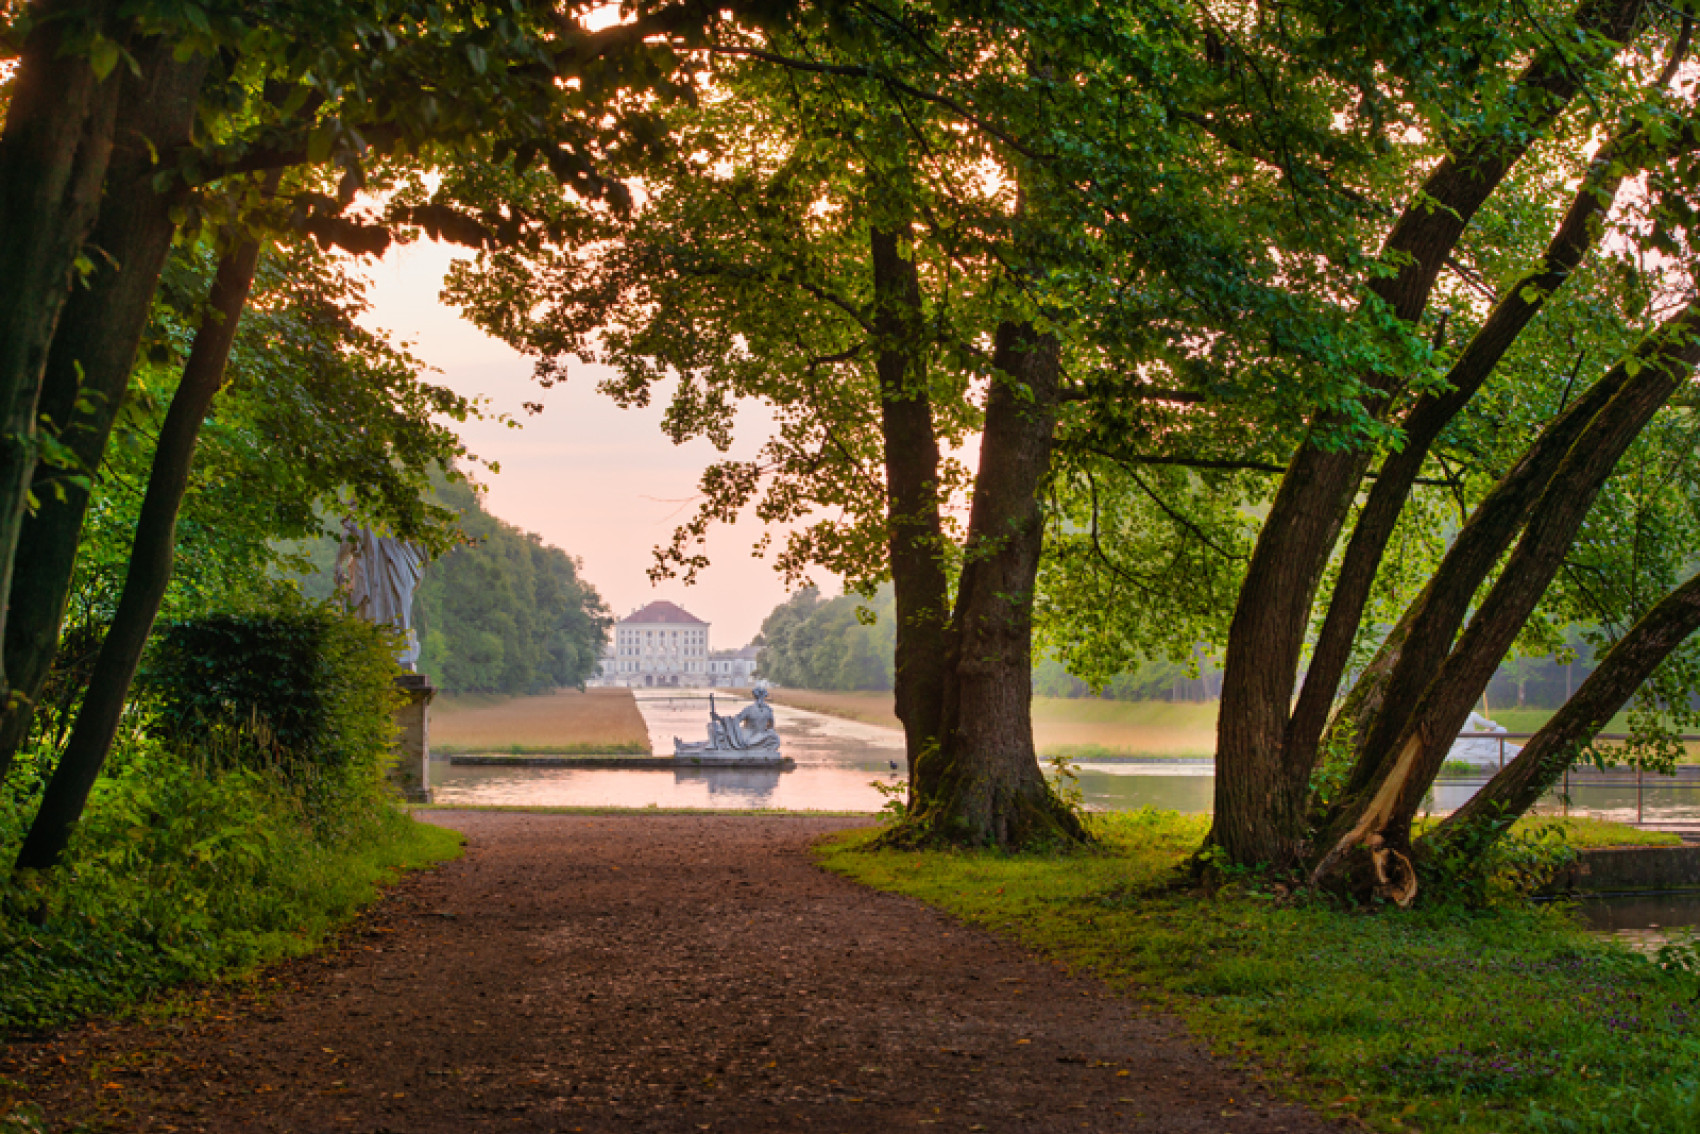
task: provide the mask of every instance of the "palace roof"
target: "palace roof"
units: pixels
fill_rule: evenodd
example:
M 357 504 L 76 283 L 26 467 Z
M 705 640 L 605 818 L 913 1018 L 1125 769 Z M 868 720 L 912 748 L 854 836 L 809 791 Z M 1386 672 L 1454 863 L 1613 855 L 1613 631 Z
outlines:
M 665 601 L 656 601 L 645 606 L 620 620 L 622 624 L 668 624 L 709 625 L 704 621 L 698 618 L 673 603 Z

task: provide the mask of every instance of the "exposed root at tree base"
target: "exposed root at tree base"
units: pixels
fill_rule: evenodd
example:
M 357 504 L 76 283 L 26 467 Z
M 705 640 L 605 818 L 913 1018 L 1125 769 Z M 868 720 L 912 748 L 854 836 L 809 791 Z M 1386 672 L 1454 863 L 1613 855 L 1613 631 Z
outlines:
M 1047 792 L 1042 800 L 1022 795 L 991 815 L 941 801 L 911 813 L 876 839 L 876 846 L 900 849 L 997 849 L 1014 852 L 1065 852 L 1086 849 L 1095 842 L 1076 814 Z

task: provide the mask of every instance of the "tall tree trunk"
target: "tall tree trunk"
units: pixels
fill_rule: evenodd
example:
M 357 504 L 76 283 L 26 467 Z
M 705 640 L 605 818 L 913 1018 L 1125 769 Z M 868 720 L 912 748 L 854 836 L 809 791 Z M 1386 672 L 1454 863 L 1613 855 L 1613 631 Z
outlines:
M 58 864 L 112 744 L 133 678 L 171 576 L 175 552 L 175 524 L 189 478 L 200 427 L 221 384 L 240 316 L 252 285 L 259 254 L 259 242 L 250 240 L 221 260 L 184 372 L 161 429 L 136 530 L 121 598 L 96 660 L 78 717 L 16 862 L 19 870 L 47 870 Z
M 916 780 L 922 784 L 902 837 L 912 840 L 983 846 L 1017 847 L 1079 842 L 1086 836 L 1077 819 L 1053 794 L 1038 765 L 1031 725 L 1032 603 L 1044 533 L 1040 491 L 1049 467 L 1060 385 L 1059 344 L 1053 335 L 1036 332 L 1030 324 L 1005 322 L 997 329 L 989 396 L 952 632 L 939 747 L 923 753 Z
M 1416 876 L 1410 860 L 1410 825 L 1467 716 L 1556 573 L 1599 492 L 1620 458 L 1700 358 L 1700 304 L 1690 304 L 1615 368 L 1617 393 L 1588 423 L 1532 511 L 1521 540 L 1456 646 L 1428 683 L 1397 737 L 1386 748 L 1365 753 L 1365 766 L 1377 770 L 1369 782 L 1347 794 L 1321 844 L 1312 882 L 1369 890 L 1407 904 L 1416 894 Z M 1454 593 L 1450 600 L 1468 602 Z
M 1498 772 L 1479 792 L 1416 844 L 1420 859 L 1443 855 L 1478 856 L 1558 782 L 1582 750 L 1623 706 L 1655 669 L 1700 626 L 1700 576 L 1696 576 L 1666 596 L 1640 619 L 1608 652 L 1598 667 L 1512 761 Z
M 1238 864 L 1295 865 L 1302 851 L 1308 780 L 1314 764 L 1315 744 L 1286 745 L 1297 671 L 1316 590 L 1367 467 L 1370 455 L 1317 444 L 1308 440 L 1293 458 L 1262 527 L 1230 627 L 1218 728 L 1213 828 L 1208 841 Z M 1579 26 L 1599 33 L 1602 49 L 1588 52 L 1555 44 L 1537 53 L 1513 90 L 1525 128 L 1513 139 L 1486 135 L 1443 159 L 1396 222 L 1384 245 L 1383 259 L 1399 269 L 1369 288 L 1397 319 L 1415 326 L 1421 319 L 1436 278 L 1474 215 L 1533 141 L 1542 135 L 1579 89 L 1580 78 L 1596 63 L 1604 62 L 1634 27 L 1644 0 L 1585 0 L 1574 17 Z M 1388 404 L 1399 383 L 1396 375 L 1365 375 L 1366 383 Z M 1315 422 L 1313 433 L 1329 432 L 1341 423 L 1330 415 Z M 1315 727 L 1315 706 L 1307 706 L 1306 732 Z
M 1476 593 L 1509 548 L 1570 453 L 1596 417 L 1620 391 L 1628 375 L 1622 366 L 1614 368 L 1552 421 L 1473 512 L 1429 581 L 1403 614 L 1353 688 L 1338 715 L 1337 728 L 1353 737 L 1355 763 L 1342 798 L 1359 793 L 1384 770 L 1379 763 L 1405 724 L 1420 695 L 1448 656 Z
M 1292 763 L 1308 768 L 1314 764 L 1383 555 L 1434 441 L 1484 384 L 1512 345 L 1600 238 L 1602 220 L 1634 160 L 1639 168 L 1669 154 L 1675 144 L 1651 149 L 1641 141 L 1638 127 L 1603 146 L 1548 246 L 1539 267 L 1509 287 L 1448 372 L 1442 392 L 1422 394 L 1402 421 L 1403 447 L 1385 459 L 1353 529 L 1304 682 L 1284 739 Z M 1375 680 L 1353 689 L 1363 709 Z M 1386 671 L 1373 666 L 1370 672 L 1378 675 Z M 1693 145 L 1689 135 L 1680 144 Z
M 895 711 L 904 726 L 912 800 L 928 793 L 919 776 L 923 753 L 937 747 L 944 688 L 949 595 L 943 560 L 943 536 L 939 505 L 939 453 L 928 390 L 921 294 L 916 264 L 900 250 L 906 232 L 876 227 L 870 233 L 874 296 L 874 320 L 888 506 L 888 542 L 895 601 Z
M 121 67 L 101 80 L 90 65 L 87 43 L 96 33 L 121 46 L 125 37 L 114 0 L 38 0 L 29 13 L 34 24 L 23 48 L 0 141 L 0 595 L 9 591 L 38 448 L 38 405 L 47 353 L 72 284 L 75 261 L 99 211 L 101 187 L 110 157 Z M 10 701 L 11 685 L 0 658 L 0 705 Z M 0 638 L 8 613 L 0 606 Z
M 158 189 L 159 156 L 172 154 L 189 142 L 208 59 L 202 54 L 177 62 L 171 44 L 155 37 L 136 52 L 141 74 L 124 73 L 123 91 L 99 220 L 90 236 L 92 271 L 70 296 L 56 330 L 46 364 L 38 416 L 68 450 L 80 470 L 92 477 L 100 466 L 113 422 L 124 400 L 139 341 L 146 328 L 156 286 L 177 228 L 172 213 L 185 196 L 181 185 Z M 38 695 L 57 647 L 90 489 L 86 479 L 43 464 L 34 473 L 36 508 L 23 522 L 20 546 L 28 551 L 15 563 L 4 630 L 4 670 L 16 694 L 10 706 L 0 706 L 0 783 L 26 737 Z

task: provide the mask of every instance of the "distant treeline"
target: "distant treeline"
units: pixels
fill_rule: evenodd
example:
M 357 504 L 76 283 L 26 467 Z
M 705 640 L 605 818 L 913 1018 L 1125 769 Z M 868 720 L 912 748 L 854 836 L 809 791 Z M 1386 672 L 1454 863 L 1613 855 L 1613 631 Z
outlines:
M 888 690 L 893 687 L 894 653 L 894 597 L 888 584 L 871 599 L 850 595 L 823 600 L 816 588 L 805 588 L 775 608 L 765 620 L 757 643 L 761 648 L 758 665 L 760 675 L 781 686 L 822 690 Z M 1050 656 L 1036 659 L 1032 686 L 1036 696 L 1134 701 L 1202 702 L 1215 700 L 1220 694 L 1221 670 L 1219 663 L 1201 656 L 1195 667 L 1161 659 L 1144 661 L 1135 669 L 1113 677 L 1099 693 Z M 1488 688 L 1488 711 L 1514 707 L 1557 708 L 1593 669 L 1592 652 L 1577 633 L 1569 638 L 1579 657 L 1570 665 L 1561 665 L 1551 657 L 1512 658 L 1503 664 Z M 871 624 L 860 622 L 859 611 L 874 618 Z
M 756 643 L 760 648 L 758 671 L 761 676 L 781 686 L 823 690 L 889 690 L 893 688 L 895 616 L 894 597 L 888 584 L 869 600 L 852 594 L 823 600 L 816 588 L 804 588 L 773 610 L 764 621 Z M 859 612 L 873 615 L 871 625 L 860 621 Z
M 1033 678 L 1034 695 L 1043 697 L 1076 698 L 1098 697 L 1120 701 L 1212 701 L 1220 694 L 1221 670 L 1207 663 L 1199 665 L 1197 675 L 1193 676 L 1187 666 L 1164 660 L 1145 661 L 1132 671 L 1117 675 L 1107 683 L 1101 693 L 1095 693 L 1087 683 L 1069 673 L 1060 662 L 1049 656 L 1036 661 Z
M 527 694 L 583 684 L 594 673 L 613 620 L 599 593 L 580 576 L 580 564 L 566 552 L 487 513 L 477 492 L 465 482 L 437 478 L 434 487 L 438 502 L 458 513 L 467 542 L 428 564 L 415 596 L 414 621 L 422 647 L 419 667 L 440 689 L 461 693 Z M 334 560 L 336 542 L 327 538 L 312 553 L 323 569 L 308 585 L 309 593 L 330 594 L 329 564 Z

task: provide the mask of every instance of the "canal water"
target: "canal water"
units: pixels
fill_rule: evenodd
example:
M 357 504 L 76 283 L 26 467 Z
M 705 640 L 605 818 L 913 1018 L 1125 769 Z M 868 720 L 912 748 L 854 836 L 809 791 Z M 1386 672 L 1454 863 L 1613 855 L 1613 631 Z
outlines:
M 796 764 L 787 770 L 742 768 L 602 769 L 451 765 L 446 758 L 432 760 L 431 777 L 435 801 L 446 804 L 518 804 L 540 806 L 639 807 L 877 811 L 887 799 L 873 784 L 898 785 L 908 776 L 901 731 L 842 719 L 777 704 L 774 710 L 783 753 Z M 1153 807 L 1196 813 L 1210 810 L 1214 768 L 1208 760 L 1078 765 L 1079 782 L 1089 808 L 1113 810 Z M 674 739 L 699 740 L 706 736 L 709 706 L 706 694 L 669 695 L 636 690 L 654 753 L 671 754 Z M 716 710 L 727 716 L 746 702 L 716 698 Z
M 784 753 L 796 763 L 792 769 L 599 769 L 451 766 L 446 759 L 432 760 L 431 777 L 436 799 L 442 803 L 859 811 L 877 811 L 887 799 L 873 784 L 896 785 L 907 776 L 902 734 L 894 729 L 836 718 L 787 706 L 773 706 Z M 1086 806 L 1103 811 L 1151 807 L 1195 814 L 1211 810 L 1214 766 L 1210 760 L 1157 759 L 1094 761 L 1075 765 Z M 1571 785 L 1569 812 L 1619 820 L 1700 824 L 1700 768 L 1692 768 L 1682 779 L 1648 776 L 1638 790 L 1632 775 L 1578 777 Z M 671 754 L 675 737 L 696 741 L 705 738 L 710 702 L 705 692 L 634 691 L 656 754 Z M 1486 777 L 1440 780 L 1430 799 L 1433 814 L 1449 813 L 1474 794 Z M 745 702 L 716 696 L 716 709 L 725 716 L 737 711 Z M 1562 811 L 1564 802 L 1556 796 L 1544 802 L 1542 811 Z

